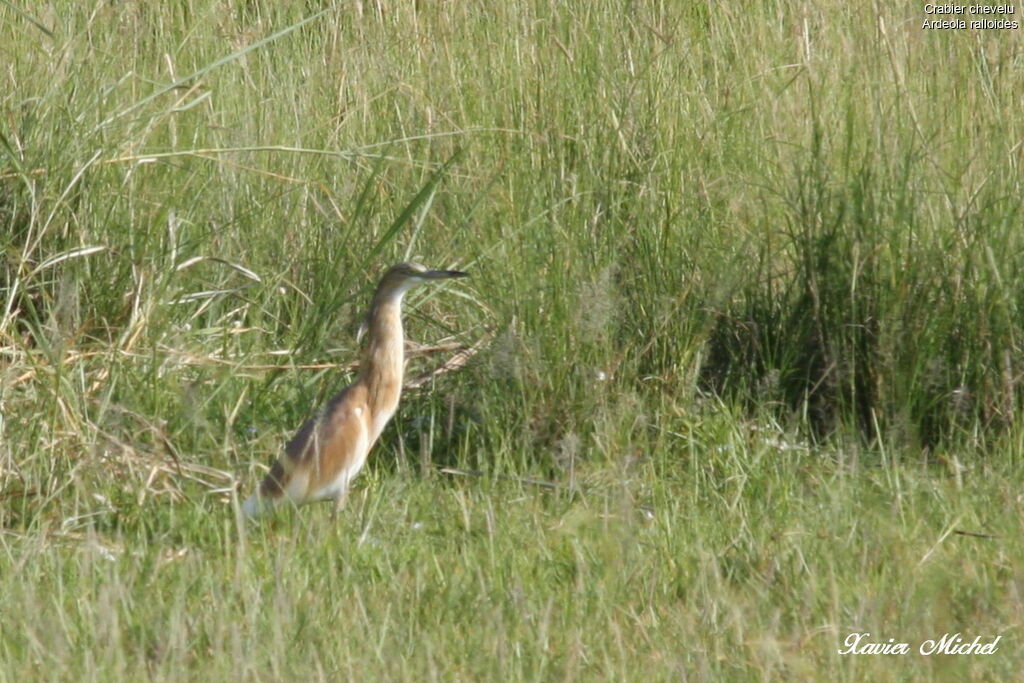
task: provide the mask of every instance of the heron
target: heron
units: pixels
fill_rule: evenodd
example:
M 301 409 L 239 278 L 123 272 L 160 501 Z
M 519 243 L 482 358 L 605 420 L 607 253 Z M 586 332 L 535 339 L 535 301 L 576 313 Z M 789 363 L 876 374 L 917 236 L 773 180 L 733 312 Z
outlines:
M 350 484 L 364 465 L 370 451 L 397 409 L 402 389 L 405 359 L 402 317 L 402 301 L 406 291 L 421 284 L 468 276 L 463 272 L 452 270 L 433 270 L 413 261 L 393 265 L 386 271 L 375 291 L 366 321 L 367 341 L 356 381 L 329 400 L 318 413 L 306 421 L 285 447 L 283 455 L 275 462 L 255 493 L 244 502 L 242 511 L 249 519 L 284 502 L 300 505 L 317 501 L 333 501 L 335 515 L 344 507 Z

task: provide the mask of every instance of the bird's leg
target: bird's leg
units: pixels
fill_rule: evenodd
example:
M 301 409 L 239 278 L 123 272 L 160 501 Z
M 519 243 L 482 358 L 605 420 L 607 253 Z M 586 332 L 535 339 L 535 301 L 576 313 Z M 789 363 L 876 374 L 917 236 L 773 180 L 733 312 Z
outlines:
M 347 501 L 347 486 L 346 489 L 337 495 L 334 500 L 334 504 L 332 514 L 332 519 L 335 519 L 344 508 Z

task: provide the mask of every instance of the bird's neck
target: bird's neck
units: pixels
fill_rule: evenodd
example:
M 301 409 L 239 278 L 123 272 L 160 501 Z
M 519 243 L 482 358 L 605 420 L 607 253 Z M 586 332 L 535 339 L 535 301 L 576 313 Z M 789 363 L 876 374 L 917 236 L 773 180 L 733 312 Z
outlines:
M 368 342 L 360 368 L 359 382 L 366 386 L 371 409 L 375 415 L 389 418 L 397 406 L 402 386 L 404 370 L 404 337 L 401 316 L 402 293 L 381 296 L 379 292 L 373 302 L 369 316 L 367 334 Z

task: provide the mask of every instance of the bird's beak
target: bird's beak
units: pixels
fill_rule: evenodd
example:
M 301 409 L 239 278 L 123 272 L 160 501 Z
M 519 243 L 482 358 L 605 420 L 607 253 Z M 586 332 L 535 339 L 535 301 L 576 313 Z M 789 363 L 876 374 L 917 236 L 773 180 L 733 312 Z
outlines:
M 469 273 L 451 270 L 430 270 L 421 274 L 421 278 L 434 280 L 443 279 L 467 277 Z

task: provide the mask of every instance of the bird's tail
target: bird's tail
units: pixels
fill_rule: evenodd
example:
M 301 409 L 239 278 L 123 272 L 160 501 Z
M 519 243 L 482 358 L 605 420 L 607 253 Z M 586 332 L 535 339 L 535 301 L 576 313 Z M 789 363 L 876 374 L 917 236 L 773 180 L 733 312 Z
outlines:
M 282 461 L 278 460 L 272 467 L 268 474 L 254 492 L 242 505 L 242 511 L 244 516 L 251 519 L 277 506 L 284 499 L 285 491 L 281 482 L 288 480 Z
M 258 491 L 246 499 L 242 505 L 242 513 L 247 518 L 252 519 L 275 507 L 278 501 L 273 498 L 261 496 Z

